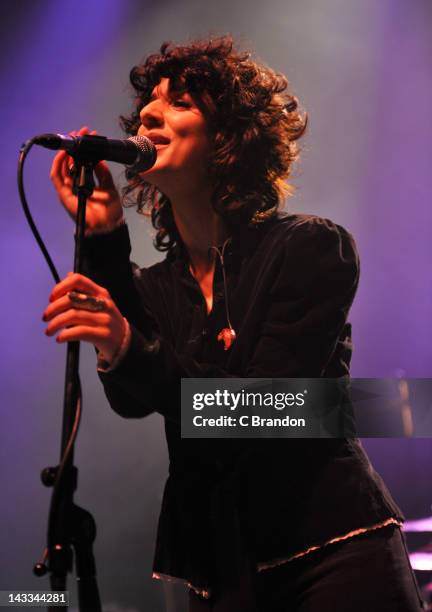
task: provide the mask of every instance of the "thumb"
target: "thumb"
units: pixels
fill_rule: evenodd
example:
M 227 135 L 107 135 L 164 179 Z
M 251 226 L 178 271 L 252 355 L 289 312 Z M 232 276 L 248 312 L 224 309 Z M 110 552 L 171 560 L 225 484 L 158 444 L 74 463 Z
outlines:
M 94 171 L 99 183 L 99 188 L 103 190 L 110 191 L 115 190 L 115 187 L 112 175 L 106 162 L 107 161 L 99 161 L 95 167 Z

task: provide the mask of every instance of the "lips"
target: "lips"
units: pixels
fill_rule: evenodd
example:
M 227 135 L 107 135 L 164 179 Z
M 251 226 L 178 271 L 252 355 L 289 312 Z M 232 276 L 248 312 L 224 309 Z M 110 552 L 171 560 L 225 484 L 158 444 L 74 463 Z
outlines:
M 164 145 L 169 144 L 170 140 L 166 137 L 160 134 L 154 133 L 147 133 L 149 134 L 144 135 L 156 145 Z

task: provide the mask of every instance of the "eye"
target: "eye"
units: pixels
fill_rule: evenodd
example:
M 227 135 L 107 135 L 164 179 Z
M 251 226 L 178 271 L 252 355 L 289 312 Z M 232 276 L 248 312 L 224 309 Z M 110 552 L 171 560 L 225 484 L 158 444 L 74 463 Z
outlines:
M 173 106 L 177 106 L 183 108 L 190 108 L 192 105 L 189 101 L 183 98 L 176 98 L 178 99 L 173 99 L 172 102 Z

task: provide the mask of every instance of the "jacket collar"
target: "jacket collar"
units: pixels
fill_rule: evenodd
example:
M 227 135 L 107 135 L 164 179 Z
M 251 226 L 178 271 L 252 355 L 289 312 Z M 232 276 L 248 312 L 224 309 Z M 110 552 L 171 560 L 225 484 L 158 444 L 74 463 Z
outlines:
M 255 249 L 258 240 L 267 230 L 271 228 L 276 220 L 286 214 L 282 213 L 277 213 L 274 217 L 259 223 L 250 223 L 235 229 L 231 235 L 224 243 L 210 247 L 209 250 L 218 249 L 221 253 L 224 248 L 225 255 L 229 256 L 241 253 L 246 254 L 250 251 Z M 167 255 L 167 259 L 177 262 L 188 262 L 189 258 L 187 250 L 180 237 Z

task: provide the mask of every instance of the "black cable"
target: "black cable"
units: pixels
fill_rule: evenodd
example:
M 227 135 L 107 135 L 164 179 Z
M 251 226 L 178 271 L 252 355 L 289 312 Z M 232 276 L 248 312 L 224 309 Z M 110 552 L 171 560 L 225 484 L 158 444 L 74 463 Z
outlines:
M 32 146 L 35 144 L 36 137 L 25 142 L 20 149 L 17 178 L 19 195 L 26 219 L 47 263 L 53 277 L 56 283 L 60 283 L 60 277 L 48 251 L 37 229 L 29 209 L 24 189 L 23 174 L 25 160 Z M 54 523 L 56 517 L 57 503 L 59 492 L 63 483 L 64 468 L 72 451 L 77 435 L 81 418 L 82 398 L 80 379 L 78 375 L 78 390 L 74 421 L 72 430 L 56 473 L 51 500 L 49 512 L 48 527 L 48 535 L 52 531 L 51 527 Z M 52 544 L 48 541 L 48 545 Z
M 21 147 L 18 164 L 18 174 L 17 178 L 18 182 L 18 189 L 23 210 L 32 232 L 44 256 L 56 283 L 60 283 L 60 277 L 44 243 L 37 229 L 30 212 L 25 194 L 23 180 L 23 173 L 24 163 L 28 153 L 37 139 L 36 137 L 25 142 Z

